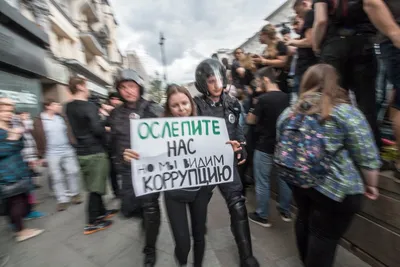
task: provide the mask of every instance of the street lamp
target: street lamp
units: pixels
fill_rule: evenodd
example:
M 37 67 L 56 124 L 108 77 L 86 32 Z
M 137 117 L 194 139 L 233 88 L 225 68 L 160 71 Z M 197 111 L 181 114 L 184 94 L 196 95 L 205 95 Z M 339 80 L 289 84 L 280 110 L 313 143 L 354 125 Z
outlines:
M 160 44 L 161 52 L 162 62 L 164 70 L 164 81 L 166 85 L 167 83 L 167 78 L 166 61 L 164 46 L 164 43 L 165 39 L 163 34 L 164 33 L 160 32 L 160 39 L 159 46 Z

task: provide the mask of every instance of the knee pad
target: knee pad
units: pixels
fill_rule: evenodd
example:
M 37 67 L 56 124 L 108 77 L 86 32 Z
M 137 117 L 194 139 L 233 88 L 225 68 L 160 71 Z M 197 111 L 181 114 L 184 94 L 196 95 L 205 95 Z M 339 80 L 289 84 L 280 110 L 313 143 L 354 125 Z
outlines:
M 245 220 L 246 222 L 248 217 L 247 210 L 244 199 L 242 198 L 243 199 L 239 199 L 233 204 L 229 207 L 229 210 L 233 221 L 242 221 Z
M 143 209 L 144 217 L 150 222 L 159 221 L 160 219 L 160 210 L 158 206 L 151 206 L 149 207 L 144 207 Z
M 227 203 L 229 210 L 238 203 L 241 202 L 244 204 L 246 199 L 242 194 L 238 192 L 237 194 L 233 195 L 228 200 L 227 198 Z

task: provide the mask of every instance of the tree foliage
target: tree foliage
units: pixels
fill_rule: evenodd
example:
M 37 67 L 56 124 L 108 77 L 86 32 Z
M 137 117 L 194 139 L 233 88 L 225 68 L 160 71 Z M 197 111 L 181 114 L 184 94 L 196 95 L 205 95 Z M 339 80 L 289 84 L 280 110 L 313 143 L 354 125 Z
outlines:
M 165 93 L 163 89 L 163 83 L 161 79 L 159 73 L 158 75 L 157 71 L 155 77 L 151 80 L 150 84 L 150 88 L 148 93 L 151 100 L 152 100 L 158 103 L 161 103 Z

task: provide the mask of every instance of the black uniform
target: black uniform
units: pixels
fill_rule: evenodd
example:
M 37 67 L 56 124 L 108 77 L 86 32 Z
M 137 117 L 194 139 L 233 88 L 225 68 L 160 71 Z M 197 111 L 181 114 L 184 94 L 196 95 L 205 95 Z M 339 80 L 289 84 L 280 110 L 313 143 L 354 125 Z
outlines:
M 197 106 L 198 115 L 203 116 L 211 116 L 225 119 L 228 132 L 230 139 L 245 143 L 245 138 L 241 127 L 239 124 L 239 120 L 241 109 L 238 100 L 233 98 L 223 92 L 218 103 L 214 103 L 209 97 L 208 85 L 212 84 L 224 87 L 227 83 L 225 70 L 218 60 L 207 59 L 200 63 L 196 70 L 196 88 L 203 96 L 193 98 Z M 231 229 L 237 245 L 241 262 L 241 267 L 259 267 L 259 264 L 253 255 L 250 231 L 248 220 L 247 211 L 245 204 L 245 199 L 242 194 L 242 183 L 237 168 L 234 168 L 234 174 L 233 182 L 218 185 L 219 188 L 227 204 L 231 218 Z M 247 157 L 244 147 L 240 153 L 240 160 L 244 159 Z M 216 187 L 210 186 L 211 190 Z
M 125 216 L 139 208 L 143 208 L 143 213 L 146 229 L 146 248 L 154 249 L 159 230 L 160 222 L 160 216 L 158 199 L 160 194 L 156 193 L 139 197 L 135 197 L 133 189 L 132 180 L 131 165 L 123 162 L 123 151 L 131 147 L 130 138 L 130 125 L 129 121 L 132 116 L 140 116 L 140 118 L 154 118 L 159 116 L 159 112 L 160 110 L 155 103 L 151 103 L 143 99 L 140 99 L 137 104 L 137 108 L 131 108 L 126 104 L 123 105 L 114 109 L 110 115 L 110 125 L 112 133 L 112 142 L 113 154 L 118 164 L 118 173 L 120 173 L 122 178 L 122 188 L 121 192 L 122 198 L 121 209 Z
M 112 153 L 117 163 L 118 171 L 122 178 L 122 191 L 121 189 L 122 201 L 121 208 L 122 212 L 128 214 L 136 208 L 143 209 L 143 219 L 145 231 L 145 243 L 144 252 L 146 256 L 144 264 L 145 267 L 151 267 L 155 266 L 156 258 L 156 251 L 155 246 L 159 231 L 160 223 L 159 193 L 155 193 L 142 196 L 136 197 L 133 190 L 132 179 L 131 165 L 123 162 L 123 153 L 125 149 L 131 148 L 130 129 L 130 119 L 151 118 L 159 117 L 163 112 L 163 108 L 156 103 L 141 98 L 135 103 L 125 103 L 121 106 L 113 110 L 110 115 L 109 121 L 111 129 L 111 141 Z M 144 91 L 142 80 L 134 70 L 123 70 L 120 77 L 118 78 L 116 86 L 118 90 L 118 83 L 126 81 L 135 81 L 140 87 L 140 94 L 142 95 Z

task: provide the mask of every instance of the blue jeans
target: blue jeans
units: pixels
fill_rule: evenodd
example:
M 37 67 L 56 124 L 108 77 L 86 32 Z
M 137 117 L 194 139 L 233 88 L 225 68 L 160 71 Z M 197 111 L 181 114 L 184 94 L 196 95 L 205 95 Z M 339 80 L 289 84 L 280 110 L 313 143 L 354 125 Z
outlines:
M 273 163 L 273 155 L 262 152 L 255 149 L 253 162 L 254 166 L 255 185 L 256 193 L 256 199 L 257 203 L 256 212 L 262 219 L 267 219 L 269 214 L 269 208 L 270 186 L 270 176 Z M 289 212 L 292 196 L 292 192 L 287 183 L 280 179 L 279 182 L 279 204 L 278 209 L 282 212 Z
M 386 42 L 381 44 L 380 49 L 381 47 L 382 58 L 386 64 L 386 68 L 389 80 L 393 85 L 393 90 L 395 91 L 395 95 L 392 107 L 400 111 L 400 50 L 394 46 L 392 42 Z

